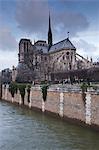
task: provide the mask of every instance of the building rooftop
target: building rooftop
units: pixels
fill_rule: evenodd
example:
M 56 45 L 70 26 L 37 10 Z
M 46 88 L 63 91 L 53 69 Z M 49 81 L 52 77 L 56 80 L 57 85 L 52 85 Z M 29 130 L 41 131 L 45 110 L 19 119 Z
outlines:
M 47 53 L 48 51 L 48 46 L 42 45 L 36 45 L 34 46 L 38 49 L 37 50 L 43 51 L 43 53 Z
M 40 43 L 45 43 L 47 42 L 43 40 L 39 40 L 35 42 L 35 44 Z
M 72 44 L 68 38 L 66 39 L 65 39 L 51 46 L 50 50 L 48 51 L 52 52 L 57 51 L 61 49 L 76 49 L 73 44 Z

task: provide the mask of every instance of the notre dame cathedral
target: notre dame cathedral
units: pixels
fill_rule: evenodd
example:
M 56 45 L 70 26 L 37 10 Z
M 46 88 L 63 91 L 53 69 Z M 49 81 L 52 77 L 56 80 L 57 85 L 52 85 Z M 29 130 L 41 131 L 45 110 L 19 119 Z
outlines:
M 19 60 L 17 68 L 13 68 L 12 75 L 12 80 L 16 80 L 21 82 L 32 81 L 39 80 L 37 81 L 47 80 L 51 80 L 51 73 L 65 72 L 66 71 L 80 69 L 88 68 L 92 67 L 92 58 L 90 61 L 82 56 L 76 53 L 76 49 L 75 47 L 68 38 L 65 39 L 57 43 L 53 44 L 53 40 L 51 27 L 51 23 L 50 16 L 49 17 L 49 21 L 48 38 L 48 42 L 41 40 L 35 41 L 33 45 L 30 39 L 21 39 L 19 43 L 19 52 L 18 56 Z

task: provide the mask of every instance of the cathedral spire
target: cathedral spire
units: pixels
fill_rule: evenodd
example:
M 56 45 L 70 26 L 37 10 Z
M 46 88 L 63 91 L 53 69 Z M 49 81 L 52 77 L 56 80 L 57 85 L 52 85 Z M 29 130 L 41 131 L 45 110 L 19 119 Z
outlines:
M 48 35 L 48 39 L 49 49 L 52 45 L 52 35 L 51 26 L 50 13 L 49 14 L 49 24 Z

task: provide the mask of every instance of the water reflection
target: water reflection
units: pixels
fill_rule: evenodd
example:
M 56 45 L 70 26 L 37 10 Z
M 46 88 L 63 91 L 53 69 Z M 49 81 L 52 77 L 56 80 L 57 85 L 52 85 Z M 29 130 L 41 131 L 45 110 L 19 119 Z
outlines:
M 99 148 L 99 133 L 74 125 L 64 122 L 60 121 L 59 119 L 53 118 L 49 116 L 44 115 L 38 112 L 35 112 L 26 108 L 22 108 L 8 103 L 2 102 L 0 102 L 0 150 L 98 150 Z

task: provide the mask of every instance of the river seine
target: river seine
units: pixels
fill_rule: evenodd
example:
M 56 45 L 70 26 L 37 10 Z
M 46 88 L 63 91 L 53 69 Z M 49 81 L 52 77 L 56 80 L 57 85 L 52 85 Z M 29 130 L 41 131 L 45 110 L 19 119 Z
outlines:
M 27 108 L 16 106 L 6 102 L 0 102 L 0 150 L 99 150 L 99 132 L 94 131 L 90 129 L 88 129 L 67 123 L 53 117 L 47 116 L 49 115 L 44 115 L 39 112 L 36 112 Z

